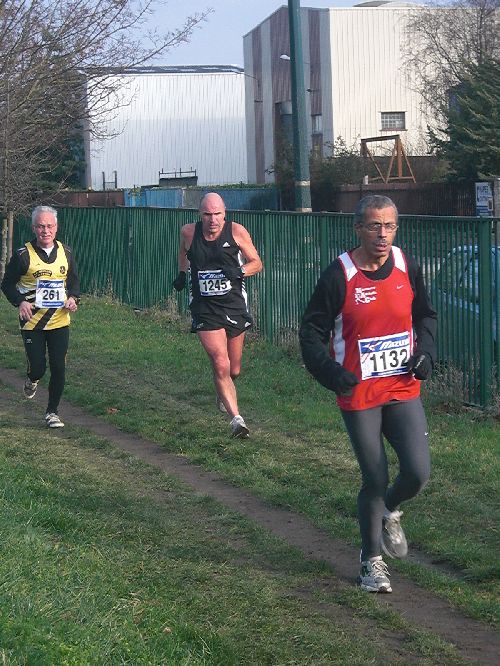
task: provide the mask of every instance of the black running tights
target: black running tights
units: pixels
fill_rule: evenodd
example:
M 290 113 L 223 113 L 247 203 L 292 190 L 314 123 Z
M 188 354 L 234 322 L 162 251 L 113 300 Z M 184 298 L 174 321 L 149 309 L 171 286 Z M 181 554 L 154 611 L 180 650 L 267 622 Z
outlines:
M 358 514 L 362 545 L 361 555 L 364 560 L 381 554 L 381 545 L 382 519 L 385 507 L 392 512 L 403 502 L 413 497 L 424 487 L 430 476 L 430 459 L 428 441 L 428 427 L 421 400 L 418 398 L 407 402 L 394 402 L 371 409 L 359 411 L 341 411 L 362 475 L 362 483 L 358 498 Z M 384 445 L 384 436 L 396 453 L 399 463 L 399 472 L 390 488 L 388 464 Z
M 47 409 L 47 413 L 53 412 L 57 413 L 65 382 L 65 371 L 66 357 L 69 341 L 69 326 L 50 330 L 39 330 L 21 331 L 28 362 L 27 373 L 31 381 L 38 381 L 46 372 L 46 353 L 48 353 L 50 372 L 50 378 L 48 390 L 49 397 Z

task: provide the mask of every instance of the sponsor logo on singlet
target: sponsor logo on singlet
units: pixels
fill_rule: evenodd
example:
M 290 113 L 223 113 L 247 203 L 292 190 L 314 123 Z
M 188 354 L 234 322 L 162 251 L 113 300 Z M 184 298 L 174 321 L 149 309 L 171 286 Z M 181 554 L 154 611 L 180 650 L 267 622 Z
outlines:
M 355 303 L 358 304 L 366 304 L 372 301 L 375 301 L 377 297 L 377 292 L 376 287 L 368 287 L 364 288 L 360 287 L 356 287 L 354 291 Z

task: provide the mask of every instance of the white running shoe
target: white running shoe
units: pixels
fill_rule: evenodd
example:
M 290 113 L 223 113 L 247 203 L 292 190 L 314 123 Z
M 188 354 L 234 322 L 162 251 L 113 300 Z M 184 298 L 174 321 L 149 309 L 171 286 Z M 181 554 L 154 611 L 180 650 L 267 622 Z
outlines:
M 232 437 L 239 438 L 249 438 L 249 430 L 245 423 L 243 418 L 239 415 L 236 415 L 231 422 Z
M 387 566 L 381 556 L 376 556 L 366 561 L 361 561 L 360 573 L 358 579 L 359 584 L 362 590 L 370 592 L 391 593 L 392 589 L 389 579 L 389 574 Z
M 383 551 L 391 558 L 403 558 L 407 555 L 408 551 L 407 541 L 403 530 L 401 526 L 400 521 L 403 512 L 397 510 L 384 515 L 382 523 L 382 538 L 381 543 Z
M 56 413 L 48 413 L 45 415 L 45 419 L 46 425 L 50 428 L 59 428 L 64 427 L 64 424 Z
M 23 389 L 24 396 L 28 399 L 32 399 L 35 395 L 37 390 L 38 383 L 38 379 L 37 381 L 31 381 L 29 377 L 27 377 L 24 384 Z

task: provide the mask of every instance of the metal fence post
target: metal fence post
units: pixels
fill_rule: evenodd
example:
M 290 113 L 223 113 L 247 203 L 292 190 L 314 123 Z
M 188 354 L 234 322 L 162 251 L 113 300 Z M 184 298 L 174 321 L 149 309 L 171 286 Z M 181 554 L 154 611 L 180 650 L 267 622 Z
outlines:
M 136 209 L 132 208 L 128 210 L 128 214 L 125 219 L 128 233 L 125 236 L 125 241 L 127 244 L 125 255 L 126 259 L 126 269 L 124 277 L 124 283 L 122 286 L 122 298 L 128 305 L 133 304 L 134 299 L 132 293 L 132 277 L 135 273 L 136 268 L 134 258 L 134 231 L 133 227 L 134 223 L 134 213 Z
M 272 343 L 274 335 L 274 328 L 272 302 L 272 266 L 273 262 L 269 259 L 273 256 L 272 251 L 272 244 L 270 224 L 270 213 L 266 211 L 264 215 L 264 255 L 265 261 L 263 286 L 264 284 L 264 332 L 267 339 Z
M 485 407 L 491 404 L 492 397 L 493 365 L 492 351 L 493 347 L 493 316 L 492 309 L 493 305 L 492 290 L 493 279 L 492 268 L 491 233 L 492 220 L 480 220 L 478 235 L 479 246 L 478 250 L 479 262 L 479 313 L 480 317 L 479 326 L 479 359 L 480 399 L 481 405 Z
M 328 233 L 327 222 L 328 218 L 323 214 L 320 219 L 320 268 L 321 272 L 325 270 L 329 263 L 328 238 Z

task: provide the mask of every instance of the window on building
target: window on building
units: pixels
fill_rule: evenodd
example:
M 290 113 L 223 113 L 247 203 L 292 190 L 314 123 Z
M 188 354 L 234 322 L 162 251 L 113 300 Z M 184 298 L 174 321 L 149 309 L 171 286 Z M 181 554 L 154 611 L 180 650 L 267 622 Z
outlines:
M 381 112 L 381 130 L 406 130 L 405 119 L 405 112 Z
M 312 133 L 314 134 L 318 134 L 322 133 L 322 115 L 320 114 L 316 114 L 311 116 L 312 122 Z

